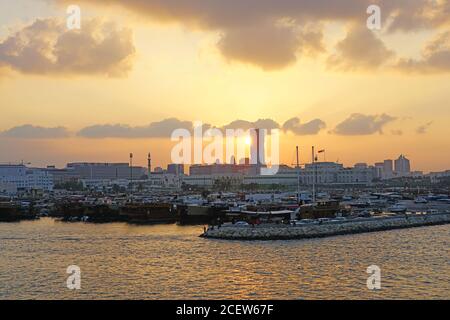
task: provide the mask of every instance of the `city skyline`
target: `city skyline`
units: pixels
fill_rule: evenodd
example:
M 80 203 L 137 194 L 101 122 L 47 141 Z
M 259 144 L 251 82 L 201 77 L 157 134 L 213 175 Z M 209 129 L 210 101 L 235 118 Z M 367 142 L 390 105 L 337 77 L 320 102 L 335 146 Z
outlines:
M 178 10 L 169 3 L 134 0 L 121 4 L 117 1 L 80 1 L 81 30 L 67 30 L 65 24 L 68 2 L 19 0 L 12 3 L 0 3 L 0 95 L 3 115 L 0 120 L 0 162 L 30 162 L 40 166 L 47 164 L 63 165 L 68 162 L 85 161 L 126 161 L 128 152 L 134 152 L 144 166 L 147 152 L 155 149 L 153 163 L 161 166 L 170 162 L 170 130 L 191 126 L 195 120 L 217 127 L 249 126 L 262 123 L 281 128 L 281 163 L 291 163 L 295 145 L 306 151 L 312 144 L 327 149 L 327 158 L 349 165 L 360 162 L 374 163 L 403 153 L 413 159 L 415 169 L 423 171 L 446 171 L 450 158 L 449 124 L 450 118 L 448 83 L 450 71 L 448 25 L 445 15 L 445 2 L 419 1 L 407 6 L 402 2 L 378 1 L 383 17 L 381 30 L 369 30 L 366 26 L 368 0 L 326 6 L 300 1 L 291 7 L 290 1 L 267 2 L 263 6 L 248 0 L 249 7 L 214 1 L 191 5 L 204 15 L 189 10 L 189 1 Z M 243 15 L 230 15 L 237 7 L 242 9 Z M 304 163 L 309 157 L 307 151 L 300 155 Z
M 191 167 L 204 167 L 217 165 L 252 166 L 261 166 L 249 157 L 242 158 L 238 160 L 232 156 L 230 161 L 222 162 L 218 160 L 213 163 L 204 163 L 181 164 L 170 162 L 163 165 L 154 164 L 149 153 L 147 156 L 147 162 L 145 166 L 138 161 L 138 163 L 129 161 L 120 162 L 102 161 L 93 162 L 89 161 L 72 162 L 68 162 L 61 166 L 57 166 L 53 164 L 45 164 L 42 166 L 35 166 L 30 162 L 19 161 L 17 162 L 0 162 L 0 166 L 20 166 L 38 169 L 69 169 L 78 166 L 122 166 L 144 169 L 148 172 L 155 173 L 160 173 L 164 172 L 173 173 L 177 170 L 182 174 L 186 174 L 185 170 Z M 335 161 L 326 160 L 325 155 L 321 161 L 319 158 L 320 153 L 325 153 L 325 148 L 316 154 L 315 161 L 316 164 L 338 164 L 345 168 L 355 168 L 364 166 L 375 169 L 380 168 L 387 173 L 395 173 L 399 174 L 404 173 L 434 173 L 417 170 L 411 165 L 411 161 L 404 154 L 400 154 L 398 158 L 390 159 L 386 159 L 373 163 L 363 162 L 359 162 L 348 165 Z M 283 163 L 281 162 L 276 165 L 287 167 L 293 169 L 297 168 L 295 163 Z M 304 162 L 299 162 L 298 167 L 302 168 L 313 163 L 306 161 Z M 129 175 L 129 171 L 121 174 Z M 446 168 L 445 172 L 450 171 Z

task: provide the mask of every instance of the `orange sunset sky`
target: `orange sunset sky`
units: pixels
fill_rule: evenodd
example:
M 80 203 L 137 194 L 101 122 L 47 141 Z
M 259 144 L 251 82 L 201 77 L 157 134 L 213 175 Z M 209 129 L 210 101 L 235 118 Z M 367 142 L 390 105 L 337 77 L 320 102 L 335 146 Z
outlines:
M 54 165 L 61 166 L 76 161 L 127 162 L 130 151 L 134 153 L 136 164 L 145 165 L 147 152 L 151 151 L 154 166 L 165 166 L 170 160 L 170 132 L 177 128 L 191 128 L 194 120 L 218 127 L 267 126 L 281 129 L 281 162 L 293 164 L 296 144 L 300 146 L 302 162 L 309 161 L 311 144 L 326 150 L 327 160 L 340 162 L 350 166 L 357 162 L 373 163 L 405 154 L 411 161 L 413 170 L 436 171 L 450 169 L 450 2 L 446 0 L 342 0 L 338 1 L 310 0 L 248 0 L 236 1 L 214 0 L 80 0 L 76 1 L 40 0 L 0 0 L 0 162 L 29 162 L 34 166 Z M 366 27 L 367 7 L 376 3 L 381 9 L 382 29 L 371 31 Z M 68 4 L 77 4 L 81 9 L 81 30 L 68 30 L 66 24 Z

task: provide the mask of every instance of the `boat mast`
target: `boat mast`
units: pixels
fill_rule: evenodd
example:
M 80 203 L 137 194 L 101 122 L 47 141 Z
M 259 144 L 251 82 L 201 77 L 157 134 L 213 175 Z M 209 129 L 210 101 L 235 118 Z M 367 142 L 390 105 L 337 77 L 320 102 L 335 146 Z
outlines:
M 313 174 L 312 189 L 313 203 L 317 202 L 316 201 L 316 192 L 315 188 L 316 178 L 316 174 L 315 157 L 315 148 L 316 147 L 312 146 L 312 158 Z
M 300 174 L 299 157 L 299 148 L 300 147 L 296 146 L 296 161 L 297 179 L 297 202 L 299 205 L 300 201 Z
M 148 162 L 148 179 L 150 179 L 151 173 L 151 154 L 149 151 L 148 156 L 148 160 L 147 158 Z
M 133 153 L 130 153 L 130 163 L 129 161 L 130 167 L 130 190 L 131 200 L 133 197 Z

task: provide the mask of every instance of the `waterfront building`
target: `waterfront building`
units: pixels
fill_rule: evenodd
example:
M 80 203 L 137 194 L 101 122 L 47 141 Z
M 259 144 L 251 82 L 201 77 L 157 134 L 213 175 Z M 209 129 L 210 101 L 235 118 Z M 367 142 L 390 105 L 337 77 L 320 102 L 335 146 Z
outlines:
M 65 168 L 61 169 L 54 166 L 46 166 L 48 167 L 42 170 L 44 170 L 51 174 L 53 178 L 53 184 L 55 185 L 74 182 L 78 182 L 79 181 L 81 177 L 71 168 Z
M 14 195 L 18 193 L 17 185 L 13 183 L 5 182 L 0 181 L 0 194 L 7 195 Z
M 370 184 L 376 177 L 376 171 L 375 167 L 368 167 L 367 165 L 361 166 L 363 165 L 356 165 L 352 168 L 344 168 L 338 171 L 337 176 L 337 183 L 340 184 L 365 184 L 363 185 Z
M 330 162 L 315 162 L 311 164 L 306 164 L 304 169 L 300 173 L 300 179 L 303 184 L 308 185 L 312 185 L 314 181 L 317 184 L 337 183 L 337 176 L 339 171 L 343 170 L 343 165 L 338 163 Z

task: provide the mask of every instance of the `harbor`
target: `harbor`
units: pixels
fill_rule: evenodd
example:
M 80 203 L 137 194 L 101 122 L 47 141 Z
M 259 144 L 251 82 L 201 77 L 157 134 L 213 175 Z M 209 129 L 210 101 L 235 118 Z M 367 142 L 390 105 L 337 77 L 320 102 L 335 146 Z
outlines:
M 441 189 L 434 193 L 427 189 L 418 195 L 404 190 L 377 192 L 365 190 L 346 191 L 333 189 L 319 192 L 316 196 L 316 201 L 312 202 L 312 194 L 306 190 L 299 193 L 278 191 L 253 193 L 233 192 L 214 192 L 198 194 L 194 192 L 175 193 L 133 194 L 99 194 L 67 193 L 39 199 L 23 199 L 3 198 L 0 202 L 0 222 L 13 222 L 38 219 L 48 217 L 67 223 L 81 222 L 101 224 L 119 222 L 138 225 L 155 224 L 173 224 L 198 226 L 201 237 L 208 238 L 251 240 L 299 239 L 414 227 L 448 223 L 450 214 L 449 196 Z M 299 194 L 302 200 L 298 204 L 297 199 Z

